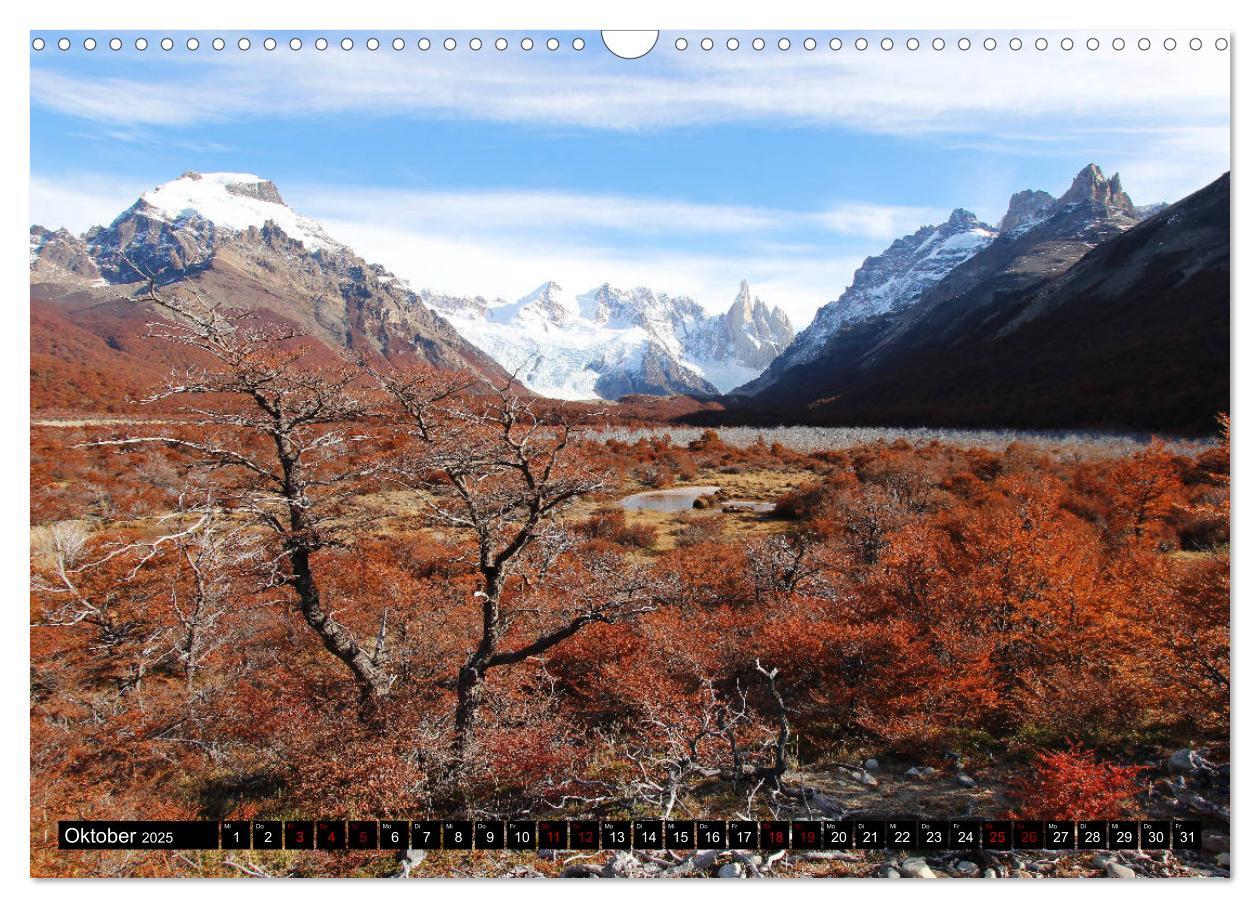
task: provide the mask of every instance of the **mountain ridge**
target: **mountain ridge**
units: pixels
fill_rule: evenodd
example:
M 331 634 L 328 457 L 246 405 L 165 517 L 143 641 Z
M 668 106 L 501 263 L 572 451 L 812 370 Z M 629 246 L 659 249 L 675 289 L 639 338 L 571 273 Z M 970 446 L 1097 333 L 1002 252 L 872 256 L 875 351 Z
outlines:
M 331 238 L 317 222 L 291 211 L 273 183 L 252 174 L 222 173 L 202 174 L 192 171 L 144 193 L 107 226 L 92 228 L 81 236 L 37 226 L 31 228 L 31 293 L 50 300 L 72 300 L 69 317 L 79 308 L 105 305 L 121 294 L 134 294 L 152 279 L 161 284 L 183 280 L 208 296 L 289 323 L 328 347 L 370 353 L 401 362 L 419 361 L 443 368 L 468 370 L 498 382 L 507 381 L 507 373 L 424 304 L 409 287 L 381 265 L 369 263 L 347 246 Z
M 690 296 L 678 296 L 641 286 L 623 290 L 606 282 L 574 296 L 550 280 L 514 302 L 427 294 L 426 301 L 450 320 L 462 335 L 493 357 L 535 392 L 560 399 L 616 398 L 629 394 L 716 396 L 763 370 L 794 336 L 790 321 L 781 308 L 764 303 L 744 280 L 727 310 L 711 315 Z
M 821 354 L 807 366 L 789 370 L 768 390 L 729 403 L 738 410 L 725 418 L 755 420 L 791 418 L 814 423 L 1039 428 L 1090 428 L 1211 434 L 1217 413 L 1229 408 L 1229 175 L 1144 219 L 1113 179 L 1087 169 L 1081 173 L 1089 185 L 1074 188 L 1053 212 L 998 238 L 902 310 L 849 326 L 829 338 Z

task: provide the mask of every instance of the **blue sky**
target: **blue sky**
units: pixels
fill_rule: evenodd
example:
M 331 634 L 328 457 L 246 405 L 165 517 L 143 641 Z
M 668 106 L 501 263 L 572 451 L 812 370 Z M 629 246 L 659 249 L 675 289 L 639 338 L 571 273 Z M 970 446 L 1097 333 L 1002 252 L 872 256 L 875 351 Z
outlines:
M 985 51 L 985 32 L 967 32 L 972 48 L 960 51 L 955 33 L 942 51 L 906 48 L 909 33 L 889 33 L 895 49 L 879 50 L 878 33 L 767 33 L 765 50 L 753 49 L 754 32 L 738 33 L 739 50 L 727 50 L 722 32 L 713 51 L 701 50 L 702 33 L 667 32 L 643 60 L 621 61 L 603 49 L 598 33 L 556 33 L 561 47 L 550 52 L 537 32 L 533 50 L 521 50 L 522 33 L 506 33 L 508 51 L 492 48 L 499 33 L 455 33 L 457 51 L 442 50 L 445 33 L 382 32 L 380 50 L 365 49 L 366 34 L 352 34 L 355 49 L 314 49 L 315 33 L 297 33 L 304 47 L 263 49 L 264 33 L 249 33 L 250 51 L 235 49 L 240 33 L 223 33 L 228 49 L 211 50 L 212 32 L 144 33 L 150 48 L 135 50 L 136 33 L 121 33 L 124 49 L 109 51 L 106 33 L 70 33 L 72 50 L 54 49 L 57 32 L 31 59 L 31 221 L 78 230 L 110 220 L 145 190 L 186 170 L 252 172 L 274 180 L 291 207 L 324 223 L 331 234 L 414 282 L 437 291 L 517 298 L 548 279 L 580 292 L 604 280 L 693 295 L 713 310 L 727 305 L 744 277 L 766 301 L 784 306 L 799 326 L 844 289 L 861 258 L 881 251 L 892 239 L 963 206 L 996 223 L 1013 191 L 1038 187 L 1059 194 L 1086 162 L 1119 173 L 1137 203 L 1176 199 L 1207 183 L 1229 167 L 1229 52 L 1188 49 L 1186 33 L 1151 33 L 1153 49 L 1140 52 L 1137 33 L 1103 32 L 1099 50 L 1087 50 L 1088 34 L 1073 34 L 1074 48 L 1035 50 L 1036 33 L 1020 33 L 1022 49 L 1009 48 L 1010 32 L 996 35 L 997 50 Z M 169 53 L 157 45 L 168 33 L 176 45 Z

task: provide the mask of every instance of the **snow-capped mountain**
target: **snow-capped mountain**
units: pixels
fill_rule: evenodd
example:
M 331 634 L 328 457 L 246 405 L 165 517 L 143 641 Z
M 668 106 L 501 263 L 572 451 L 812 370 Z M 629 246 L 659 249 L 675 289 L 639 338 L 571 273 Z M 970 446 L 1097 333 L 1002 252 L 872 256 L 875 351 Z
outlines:
M 868 326 L 891 324 L 876 346 L 859 351 L 863 359 L 882 354 L 896 337 L 909 331 L 925 298 L 960 294 L 979 286 L 1000 287 L 1001 280 L 1048 275 L 1065 268 L 1099 242 L 1139 222 L 1146 215 L 1162 209 L 1157 205 L 1137 209 L 1121 186 L 1119 174 L 1108 178 L 1092 163 L 1078 173 L 1068 190 L 1058 198 L 1038 189 L 1015 192 L 997 229 L 980 222 L 971 212 L 957 208 L 943 224 L 925 227 L 896 241 L 878 256 L 867 258 L 855 273 L 851 284 L 838 299 L 823 306 L 787 350 L 756 379 L 736 389 L 736 395 L 787 394 L 795 396 L 827 374 L 813 367 L 832 355 L 827 351 L 843 338 L 856 337 Z M 1013 258 L 1024 263 L 1004 276 Z
M 329 235 L 320 224 L 291 210 L 272 182 L 251 174 L 190 172 L 146 192 L 107 227 L 95 227 L 79 238 L 68 231 L 31 227 L 31 283 L 42 299 L 76 298 L 109 307 L 119 295 L 151 277 L 161 283 L 185 279 L 210 297 L 288 321 L 329 346 L 373 351 L 390 358 L 417 359 L 445 368 L 467 368 L 499 380 L 506 376 L 493 360 L 462 338 L 402 281 L 380 265 L 368 263 Z
M 775 365 L 780 370 L 806 363 L 819 354 L 827 339 L 844 326 L 906 307 L 957 266 L 987 246 L 998 234 L 997 230 L 979 221 L 974 213 L 958 208 L 942 224 L 924 227 L 895 241 L 880 255 L 868 257 L 854 274 L 852 283 L 839 298 L 823 306 L 809 326 L 800 332 Z M 764 375 L 743 390 L 751 394 L 768 383 L 773 376 Z
M 628 291 L 605 284 L 575 296 L 549 281 L 514 302 L 420 293 L 425 303 L 440 312 L 465 337 L 538 393 L 562 399 L 616 398 L 628 394 L 718 394 L 756 377 L 792 341 L 793 329 L 783 310 L 765 305 L 743 282 L 728 311 L 710 316 L 696 300 L 639 287 Z

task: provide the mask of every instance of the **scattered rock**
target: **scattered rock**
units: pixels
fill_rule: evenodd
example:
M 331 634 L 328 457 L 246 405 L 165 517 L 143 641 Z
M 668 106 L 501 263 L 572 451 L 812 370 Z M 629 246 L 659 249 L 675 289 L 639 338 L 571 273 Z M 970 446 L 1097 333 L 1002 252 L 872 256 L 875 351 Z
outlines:
M 734 862 L 723 865 L 718 869 L 717 874 L 718 878 L 744 878 L 746 874 L 741 864 Z
M 901 861 L 900 872 L 903 877 L 914 878 L 936 878 L 935 872 L 927 865 L 926 860 L 922 857 L 914 856 Z
M 986 868 L 983 872 L 982 876 L 985 878 L 997 878 L 998 875 L 995 869 L 991 868 Z
M 879 761 L 875 758 L 869 758 L 864 761 L 863 765 L 866 770 L 873 773 L 879 771 L 880 767 Z
M 1203 847 L 1205 851 L 1215 854 L 1229 852 L 1230 848 L 1230 836 L 1218 833 L 1208 833 L 1203 836 Z
M 1220 866 L 1226 868 L 1230 868 L 1230 856 L 1229 852 L 1222 852 L 1216 856 L 1216 863 Z
M 973 862 L 966 860 L 961 860 L 954 866 L 960 874 L 971 877 L 978 876 L 980 872 L 979 866 Z
M 964 772 L 959 772 L 956 777 L 956 782 L 961 786 L 965 788 L 973 788 L 977 787 L 977 782 Z
M 598 874 L 606 878 L 639 876 L 643 874 L 643 865 L 631 852 L 619 851 L 614 853 L 600 870 Z
M 1180 774 L 1191 773 L 1196 774 L 1206 769 L 1210 764 L 1196 751 L 1190 748 L 1183 748 L 1173 753 L 1168 760 L 1168 767 L 1171 772 Z
M 901 874 L 895 866 L 889 865 L 883 865 L 877 873 L 877 876 L 883 878 L 900 878 Z
M 1096 853 L 1091 860 L 1091 864 L 1098 869 L 1105 869 L 1109 864 L 1114 863 L 1117 859 L 1115 855 L 1105 851 Z
M 1124 865 L 1117 862 L 1111 862 L 1105 866 L 1105 872 L 1108 877 L 1117 878 L 1136 878 L 1137 874 L 1134 870 Z
M 598 878 L 602 876 L 600 867 L 593 865 L 578 864 L 565 867 L 560 874 L 560 878 Z

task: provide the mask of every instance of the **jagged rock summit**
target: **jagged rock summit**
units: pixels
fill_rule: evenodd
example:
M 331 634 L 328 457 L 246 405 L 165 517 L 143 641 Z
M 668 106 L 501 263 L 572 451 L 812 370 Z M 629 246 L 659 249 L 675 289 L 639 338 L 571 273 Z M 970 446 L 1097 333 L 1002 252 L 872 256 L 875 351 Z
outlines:
M 817 333 L 808 355 L 792 360 L 800 339 L 755 382 L 737 391 L 751 411 L 739 418 L 868 425 L 1054 427 L 1206 434 L 1229 402 L 1229 175 L 1172 205 L 1135 207 L 1117 176 L 1107 177 L 1092 163 L 1080 171 L 1058 199 L 1039 192 L 1015 193 L 1000 233 L 969 257 L 892 308 L 827 324 L 828 309 L 841 310 L 860 284 L 859 275 L 841 300 L 824 309 L 801 337 Z
M 754 394 L 773 384 L 777 377 L 792 368 L 809 362 L 818 355 L 831 337 L 849 325 L 905 308 L 954 269 L 990 244 L 998 234 L 998 230 L 980 221 L 974 213 L 958 207 L 942 224 L 926 226 L 893 242 L 883 253 L 866 258 L 854 274 L 852 282 L 841 296 L 821 308 L 810 325 L 800 333 L 779 357 L 768 364 L 765 372 L 737 391 L 741 394 Z
M 921 300 L 939 295 L 950 296 L 987 284 L 997 289 L 1009 278 L 1017 282 L 1065 268 L 1094 245 L 1134 225 L 1146 215 L 1163 209 L 1156 205 L 1139 211 L 1122 188 L 1119 173 L 1109 178 L 1092 162 L 1078 173 L 1067 190 L 1057 198 L 1042 190 L 1025 190 L 1013 193 L 1006 213 L 996 228 L 980 222 L 973 213 L 959 207 L 942 224 L 924 227 L 893 242 L 882 254 L 865 259 L 843 295 L 819 309 L 814 320 L 758 378 L 734 391 L 739 396 L 782 395 L 797 399 L 807 398 L 826 371 L 810 370 L 838 340 L 882 322 L 899 321 L 886 326 L 889 333 L 863 350 L 855 339 L 846 340 L 847 356 L 879 356 L 892 338 L 906 333 Z
M 626 290 L 606 282 L 581 294 L 570 295 L 557 283 L 550 280 L 514 302 L 487 302 L 481 297 L 456 297 L 422 292 L 422 296 L 439 311 L 466 337 L 538 393 L 562 399 L 613 399 L 629 394 L 714 396 L 758 375 L 790 342 L 794 332 L 786 313 L 755 296 L 745 280 L 726 312 L 711 316 L 695 299 L 640 287 Z

